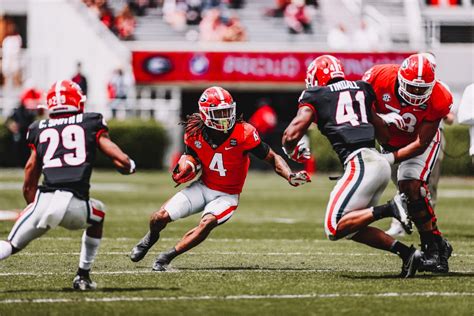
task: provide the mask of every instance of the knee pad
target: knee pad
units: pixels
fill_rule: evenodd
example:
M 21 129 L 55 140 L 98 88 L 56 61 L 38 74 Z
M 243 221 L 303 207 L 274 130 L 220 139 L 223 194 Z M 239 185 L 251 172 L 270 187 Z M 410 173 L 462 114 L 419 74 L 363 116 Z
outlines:
M 90 219 L 94 222 L 98 223 L 102 222 L 105 218 L 106 212 L 106 208 L 104 204 L 100 201 L 96 199 L 90 199 L 91 210 Z
M 416 200 L 409 200 L 407 204 L 407 210 L 409 215 L 413 221 L 417 224 L 424 224 L 428 222 L 433 220 L 434 214 L 433 214 L 431 206 L 429 202 L 426 198 L 421 198 Z

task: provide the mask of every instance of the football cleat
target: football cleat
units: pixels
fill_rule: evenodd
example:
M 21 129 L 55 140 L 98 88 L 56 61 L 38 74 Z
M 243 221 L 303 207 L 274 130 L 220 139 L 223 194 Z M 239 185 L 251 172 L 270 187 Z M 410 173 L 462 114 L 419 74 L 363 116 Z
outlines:
M 90 276 L 86 276 L 76 275 L 73 281 L 73 289 L 83 291 L 91 290 L 95 290 L 97 288 L 97 284 L 90 279 Z
M 438 243 L 439 251 L 439 263 L 435 270 L 432 272 L 439 273 L 448 273 L 449 271 L 449 267 L 448 260 L 451 256 L 453 249 L 452 245 L 448 242 L 448 240 L 442 237 L 440 243 Z
M 411 234 L 412 232 L 412 223 L 410 219 L 408 218 L 406 208 L 407 210 L 407 200 L 406 196 L 402 193 L 403 194 L 397 194 L 392 200 L 388 201 L 392 208 L 394 217 L 396 219 L 399 221 L 403 229 L 406 233 Z
M 435 272 L 440 263 L 440 259 L 438 247 L 437 248 L 436 244 L 430 246 L 426 245 L 422 245 L 423 256 L 421 260 L 421 264 L 419 268 L 418 269 L 419 272 L 423 272 L 427 271 L 431 272 Z
M 140 242 L 135 245 L 130 254 L 130 258 L 133 262 L 137 262 L 143 259 L 151 247 L 157 242 L 159 238 L 159 234 L 158 233 L 158 237 L 154 240 L 151 239 L 150 232 L 148 232 L 140 241 Z
M 402 269 L 400 275 L 400 277 L 405 278 L 409 278 L 413 277 L 416 273 L 417 270 L 421 263 L 422 257 L 422 253 L 418 250 L 412 245 L 410 248 L 411 252 L 410 256 L 405 260 L 403 260 Z
M 163 272 L 167 270 L 167 267 L 171 261 L 165 253 L 160 253 L 156 259 L 152 267 L 152 271 L 161 272 Z

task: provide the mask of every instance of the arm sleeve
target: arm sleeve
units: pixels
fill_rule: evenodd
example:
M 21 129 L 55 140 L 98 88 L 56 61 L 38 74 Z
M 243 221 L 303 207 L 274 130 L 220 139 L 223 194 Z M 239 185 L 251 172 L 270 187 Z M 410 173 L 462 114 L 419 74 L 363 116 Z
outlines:
M 248 151 L 256 157 L 262 160 L 264 160 L 267 156 L 270 150 L 270 147 L 264 142 L 260 142 L 257 146 L 250 150 Z
M 98 146 L 99 142 L 99 139 L 101 135 L 109 130 L 107 124 L 105 120 L 101 114 L 98 114 L 96 119 L 95 120 L 96 138 L 96 143 Z
M 32 123 L 29 127 L 26 135 L 26 139 L 27 143 L 30 148 L 35 149 L 36 147 L 36 135 L 37 133 L 35 127 L 35 123 Z
M 261 140 L 259 135 L 256 129 L 252 125 L 245 123 L 245 137 L 244 150 L 246 151 L 250 151 L 261 143 Z

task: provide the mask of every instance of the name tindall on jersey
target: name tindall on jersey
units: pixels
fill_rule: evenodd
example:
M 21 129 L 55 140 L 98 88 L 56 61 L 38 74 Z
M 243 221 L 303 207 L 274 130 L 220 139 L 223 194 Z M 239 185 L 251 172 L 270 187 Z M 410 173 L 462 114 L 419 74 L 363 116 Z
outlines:
M 70 124 L 82 123 L 83 121 L 83 114 L 79 114 L 79 115 L 63 118 L 45 120 L 41 120 L 39 123 L 39 129 L 49 128 L 61 125 Z
M 354 89 L 359 90 L 360 88 L 357 84 L 356 82 L 350 81 L 342 81 L 332 84 L 328 85 L 332 92 L 337 91 L 339 91 L 347 89 Z

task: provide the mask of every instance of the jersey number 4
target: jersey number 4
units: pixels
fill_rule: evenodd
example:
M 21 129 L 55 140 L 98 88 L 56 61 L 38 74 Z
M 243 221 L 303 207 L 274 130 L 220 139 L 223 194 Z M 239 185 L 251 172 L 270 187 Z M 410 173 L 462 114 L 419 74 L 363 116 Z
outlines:
M 74 150 L 74 152 L 64 154 L 62 158 L 65 164 L 72 166 L 78 166 L 85 162 L 86 157 L 85 134 L 83 128 L 77 125 L 69 125 L 62 130 L 61 135 L 56 129 L 50 128 L 43 130 L 39 137 L 39 143 L 48 143 L 43 159 L 43 168 L 53 168 L 62 167 L 63 163 L 59 157 L 54 158 L 60 142 L 61 142 L 63 147 L 70 150 Z
M 367 115 L 366 111 L 365 102 L 365 96 L 363 91 L 358 91 L 355 95 L 355 100 L 353 100 L 351 95 L 349 91 L 344 91 L 339 94 L 338 102 L 336 109 L 336 122 L 338 125 L 343 124 L 349 122 L 353 126 L 357 126 L 361 123 L 368 123 Z M 354 110 L 353 102 L 358 102 L 360 111 L 359 116 Z
M 215 153 L 210 163 L 209 168 L 209 169 L 220 173 L 218 174 L 222 177 L 226 176 L 226 171 L 227 171 L 224 167 L 223 161 L 223 157 L 222 153 Z

